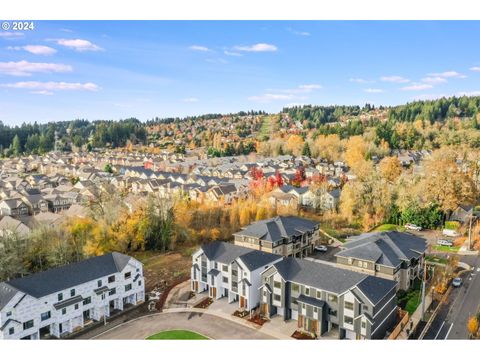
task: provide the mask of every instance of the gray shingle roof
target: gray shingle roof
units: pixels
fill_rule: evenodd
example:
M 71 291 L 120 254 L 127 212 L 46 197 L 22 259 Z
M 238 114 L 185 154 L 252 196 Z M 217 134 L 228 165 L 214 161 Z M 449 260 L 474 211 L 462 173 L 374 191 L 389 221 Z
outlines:
M 392 267 L 396 267 L 403 261 L 408 261 L 415 258 L 419 258 L 422 253 L 426 251 L 426 242 L 424 239 L 408 233 L 403 233 L 393 231 L 389 232 L 382 232 L 368 233 L 353 237 L 351 241 L 342 246 L 346 249 L 336 254 L 336 256 L 345 257 L 350 257 L 363 260 L 372 261 L 379 264 Z
M 100 256 L 91 258 L 75 263 L 51 269 L 24 277 L 15 279 L 7 282 L 9 286 L 21 291 L 36 298 L 38 298 L 70 288 L 114 273 L 122 271 L 132 257 L 115 252 Z
M 278 216 L 274 218 L 255 222 L 246 227 L 241 231 L 235 234 L 249 236 L 272 242 L 280 240 L 284 238 L 288 238 L 301 235 L 306 232 L 313 231 L 316 226 L 318 226 L 318 222 L 310 221 L 310 220 L 294 216 Z
M 358 289 L 375 305 L 384 298 L 386 294 L 396 287 L 396 282 L 391 280 L 381 278 L 372 276 L 368 276 L 362 281 L 357 285 Z
M 252 250 L 247 248 L 220 241 L 217 241 L 200 246 L 204 252 L 208 259 L 225 264 L 229 264 L 233 261 L 240 256 L 252 251 Z
M 306 296 L 302 294 L 302 295 L 299 296 L 297 300 L 298 302 L 308 304 L 317 307 L 323 307 L 325 304 L 325 302 L 323 301 L 312 297 Z
M 8 303 L 18 292 L 18 290 L 8 284 L 4 282 L 0 282 L 0 309 L 3 309 Z
M 368 275 L 338 268 L 334 266 L 316 262 L 289 257 L 273 265 L 285 280 L 302 284 L 320 289 L 337 294 L 341 294 L 354 286 L 364 279 Z
M 252 250 L 252 251 L 243 255 L 239 257 L 249 270 L 252 271 L 266 265 L 278 260 L 282 258 L 281 256 L 257 250 Z
M 73 297 L 54 304 L 54 308 L 57 310 L 73 305 L 83 301 L 83 297 L 80 295 L 78 295 Z

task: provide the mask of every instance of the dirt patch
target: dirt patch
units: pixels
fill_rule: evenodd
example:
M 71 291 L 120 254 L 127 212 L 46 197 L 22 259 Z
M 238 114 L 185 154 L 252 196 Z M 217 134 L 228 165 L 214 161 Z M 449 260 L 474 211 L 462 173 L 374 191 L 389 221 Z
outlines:
M 213 299 L 209 297 L 203 300 L 199 303 L 194 306 L 194 308 L 199 308 L 204 309 L 208 308 L 213 302 Z
M 299 340 L 314 340 L 315 338 L 314 336 L 305 332 L 303 332 L 298 330 L 294 332 L 291 337 L 292 337 Z
M 268 321 L 268 320 L 261 316 L 262 315 L 256 314 L 251 318 L 247 319 L 249 321 L 257 325 L 262 326 Z

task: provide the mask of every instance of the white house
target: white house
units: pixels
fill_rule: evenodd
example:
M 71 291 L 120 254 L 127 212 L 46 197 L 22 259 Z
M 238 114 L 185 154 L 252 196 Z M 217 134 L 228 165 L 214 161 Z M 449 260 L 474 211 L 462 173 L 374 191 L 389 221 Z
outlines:
M 223 242 L 219 241 L 204 245 L 192 255 L 191 284 L 192 291 L 198 292 L 209 291 L 209 296 L 214 299 L 219 299 L 227 295 L 229 303 L 239 301 L 239 308 L 249 310 L 256 308 L 259 304 L 260 299 L 261 273 L 269 266 L 281 260 L 281 256 L 247 248 Z
M 114 252 L 101 256 L 95 257 L 79 262 L 55 268 L 28 276 L 0 283 L 0 339 L 39 339 L 47 337 L 59 338 L 82 328 L 86 325 L 110 316 L 126 307 L 135 305 L 144 301 L 145 295 L 144 287 L 143 266 L 141 262 L 129 256 Z

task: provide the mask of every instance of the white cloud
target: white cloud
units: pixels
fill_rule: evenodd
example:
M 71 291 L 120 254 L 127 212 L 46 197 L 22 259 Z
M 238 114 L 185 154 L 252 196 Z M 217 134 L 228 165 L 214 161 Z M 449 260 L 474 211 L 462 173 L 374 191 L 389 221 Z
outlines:
M 363 90 L 366 92 L 369 93 L 383 93 L 384 91 L 383 89 L 375 88 L 368 88 Z
M 317 89 L 321 89 L 323 87 L 318 84 L 306 84 L 302 85 L 297 86 L 299 87 L 288 89 L 266 89 L 266 93 L 261 95 L 253 96 L 247 98 L 252 101 L 262 102 L 266 102 L 284 100 L 304 100 L 306 99 L 305 95 L 310 93 Z
M 56 41 L 58 45 L 64 46 L 79 52 L 90 51 L 99 51 L 103 50 L 102 48 L 98 46 L 87 40 L 81 39 L 57 39 Z
M 437 84 L 446 83 L 447 81 L 444 77 L 436 76 L 431 76 L 433 77 L 428 77 L 422 78 L 422 82 L 430 84 Z
M 189 47 L 190 50 L 202 52 L 207 52 L 211 51 L 208 47 L 197 45 L 193 45 Z
M 230 56 L 235 56 L 239 57 L 240 56 L 244 56 L 241 53 L 228 51 L 229 50 L 225 50 L 224 53 L 225 55 Z
M 40 91 L 47 92 L 69 90 L 75 90 L 96 91 L 100 89 L 96 84 L 92 83 L 79 83 L 57 82 L 45 82 L 29 81 L 27 82 L 19 82 L 7 84 L 1 84 L 0 86 L 8 88 L 22 89 L 26 89 L 34 91 Z
M 295 98 L 296 97 L 292 94 L 279 94 L 268 93 L 257 96 L 252 96 L 248 98 L 250 100 L 260 102 L 267 102 L 281 100 L 291 100 Z
M 449 97 L 445 94 L 419 94 L 412 98 L 414 100 L 434 100 L 439 99 L 445 97 Z
M 475 67 L 471 67 L 470 70 L 476 72 L 480 72 L 480 66 L 473 66 Z
M 298 31 L 291 28 L 287 28 L 288 31 L 296 35 L 303 36 L 310 36 L 311 34 L 311 33 L 304 31 Z
M 363 84 L 369 83 L 373 83 L 375 81 L 368 80 L 361 78 L 350 78 L 349 81 L 351 82 Z
M 183 102 L 190 103 L 198 102 L 199 100 L 198 98 L 194 97 L 187 97 L 189 98 L 185 98 L 184 97 Z
M 0 32 L 0 38 L 11 39 L 13 39 L 18 38 L 23 36 L 24 34 L 20 32 Z
M 274 52 L 278 50 L 278 49 L 275 45 L 263 43 L 258 43 L 253 45 L 247 46 L 235 46 L 234 49 L 238 51 L 251 52 Z
M 222 58 L 209 58 L 207 59 L 204 60 L 210 63 L 219 64 L 227 64 L 228 62 L 228 61 Z
M 309 84 L 305 85 L 300 85 L 297 89 L 303 92 L 309 92 L 316 89 L 321 89 L 322 87 L 321 85 L 317 84 Z
M 410 86 L 402 87 L 401 90 L 408 91 L 419 91 L 433 88 L 433 86 L 429 84 L 417 84 L 419 83 L 411 85 Z
M 392 76 L 384 76 L 380 78 L 381 81 L 395 83 L 405 83 L 410 82 L 410 80 L 400 76 L 394 75 Z
M 31 73 L 61 73 L 68 72 L 72 71 L 72 67 L 68 65 L 52 63 L 34 63 L 23 60 L 16 62 L 0 62 L 0 73 L 15 76 L 28 76 L 33 74 Z
M 446 72 L 436 73 L 432 73 L 428 74 L 428 76 L 433 77 L 452 78 L 466 78 L 466 76 L 462 74 L 455 71 L 444 71 Z
M 22 46 L 8 47 L 9 50 L 24 50 L 30 53 L 37 55 L 52 55 L 56 53 L 58 51 L 55 49 L 47 46 L 39 45 L 25 45 L 27 46 Z
M 49 96 L 53 95 L 53 92 L 46 90 L 38 90 L 36 91 L 31 91 L 30 93 L 34 94 L 45 95 Z

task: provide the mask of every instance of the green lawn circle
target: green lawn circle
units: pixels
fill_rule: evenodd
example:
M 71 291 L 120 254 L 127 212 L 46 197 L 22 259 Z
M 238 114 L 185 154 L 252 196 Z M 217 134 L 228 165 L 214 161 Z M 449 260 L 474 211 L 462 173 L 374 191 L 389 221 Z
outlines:
M 148 337 L 147 336 L 147 340 L 205 340 L 209 339 L 209 338 L 198 333 L 192 331 L 186 330 L 169 330 L 167 331 L 163 331 Z

